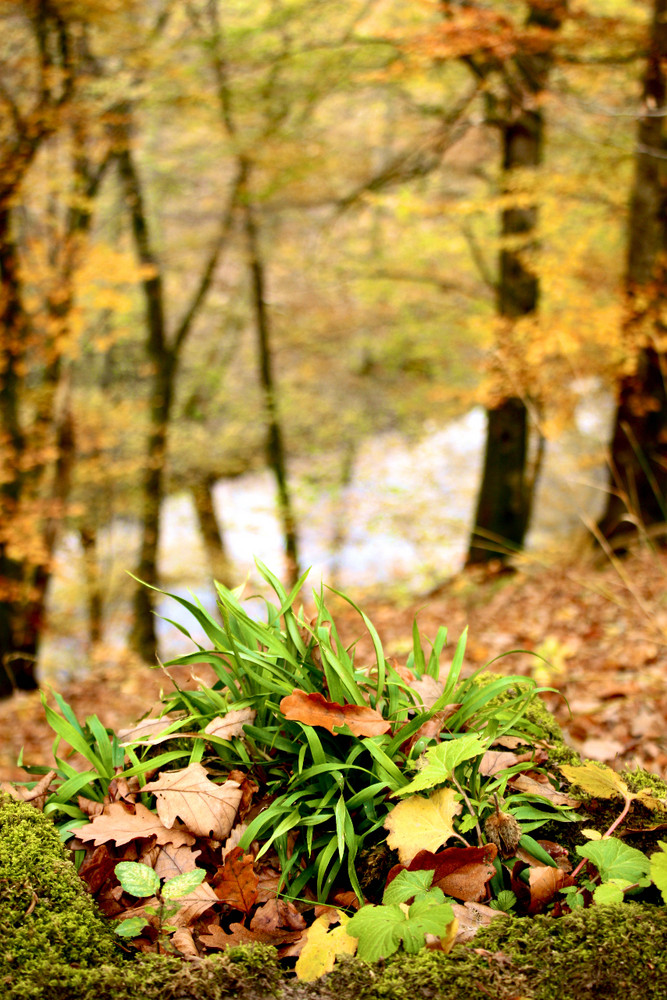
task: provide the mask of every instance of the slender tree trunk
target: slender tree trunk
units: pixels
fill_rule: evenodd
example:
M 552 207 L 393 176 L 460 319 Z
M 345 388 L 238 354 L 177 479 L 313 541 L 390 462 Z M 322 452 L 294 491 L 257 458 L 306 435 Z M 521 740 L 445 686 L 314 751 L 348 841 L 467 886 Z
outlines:
M 90 523 L 84 523 L 80 528 L 79 533 L 83 551 L 86 582 L 86 598 L 88 613 L 88 630 L 89 648 L 91 653 L 102 640 L 103 634 L 103 617 L 104 605 L 100 577 L 96 527 Z
M 483 564 L 493 560 L 504 561 L 522 548 L 528 527 L 536 478 L 527 468 L 529 437 L 529 417 L 526 400 L 511 394 L 487 410 L 487 429 L 483 472 L 466 564 Z M 515 57 L 515 79 L 508 87 L 506 107 L 496 120 L 502 135 L 502 169 L 507 178 L 516 170 L 536 169 L 542 163 L 544 123 L 539 96 L 546 86 L 552 62 L 551 48 L 547 47 L 544 52 Z M 539 279 L 525 257 L 533 245 L 538 215 L 537 206 L 505 208 L 501 216 L 501 236 L 504 243 L 499 256 L 499 277 L 497 287 L 497 313 L 510 335 L 514 321 L 537 312 L 539 303 Z M 527 23 L 555 31 L 560 28 L 565 4 L 552 1 L 531 6 Z
M 201 534 L 210 570 L 214 578 L 228 588 L 233 587 L 233 574 L 231 564 L 226 549 L 224 538 L 215 509 L 213 490 L 216 477 L 206 476 L 194 482 L 191 492 Z
M 120 109 L 116 129 L 117 159 L 131 221 L 132 234 L 137 258 L 147 274 L 142 283 L 144 299 L 147 353 L 152 369 L 149 409 L 149 429 L 142 489 L 141 538 L 137 575 L 144 584 L 135 591 L 133 606 L 133 622 L 129 639 L 130 646 L 143 660 L 153 661 L 157 647 L 151 587 L 158 586 L 157 560 L 159 541 L 160 511 L 165 495 L 167 449 L 169 428 L 181 351 L 210 290 L 218 262 L 232 229 L 240 182 L 234 184 L 220 221 L 219 231 L 202 270 L 197 287 L 171 340 L 168 335 L 163 279 L 159 261 L 153 249 L 141 183 L 132 152 L 129 131 L 129 108 Z
M 643 530 L 667 522 L 667 359 L 663 346 L 667 329 L 663 318 L 667 299 L 667 139 L 664 114 L 667 97 L 667 0 L 655 0 L 643 90 L 643 116 L 639 119 L 634 181 L 630 204 L 626 272 L 626 315 L 624 333 L 630 350 L 635 356 L 635 369 L 619 381 L 615 418 L 610 448 L 610 490 L 605 511 L 598 525 L 600 535 L 622 547 L 621 542 Z
M 291 495 L 289 488 L 282 428 L 277 401 L 270 336 L 270 324 L 265 292 L 266 281 L 264 264 L 260 249 L 258 232 L 252 207 L 247 201 L 244 207 L 244 220 L 248 246 L 252 299 L 254 308 L 261 381 L 264 396 L 267 426 L 267 463 L 276 479 L 279 513 L 282 525 L 287 578 L 291 584 L 296 583 L 299 575 L 297 530 Z

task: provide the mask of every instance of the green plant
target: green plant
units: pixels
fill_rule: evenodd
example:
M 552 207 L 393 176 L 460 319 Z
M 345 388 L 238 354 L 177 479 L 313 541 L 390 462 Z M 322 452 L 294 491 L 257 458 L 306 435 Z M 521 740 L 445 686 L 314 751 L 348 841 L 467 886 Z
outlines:
M 177 900 L 187 895 L 197 888 L 204 880 L 206 873 L 202 868 L 182 873 L 166 880 L 161 884 L 161 880 L 155 870 L 147 865 L 129 861 L 118 863 L 115 867 L 115 873 L 124 891 L 139 898 L 155 896 L 156 904 L 148 903 L 143 906 L 144 915 L 136 915 L 120 921 L 116 927 L 116 933 L 123 937 L 134 937 L 140 934 L 144 928 L 152 924 L 156 928 L 158 936 L 158 950 L 167 950 L 169 935 L 177 929 L 175 925 L 171 925 L 167 922 L 177 914 L 181 907 Z
M 389 957 L 402 947 L 405 952 L 414 954 L 424 946 L 425 936 L 431 934 L 441 938 L 445 936 L 454 918 L 451 901 L 447 899 L 441 889 L 431 887 L 433 871 L 402 871 L 385 890 L 381 905 L 368 905 L 361 908 L 345 925 L 346 933 L 358 939 L 357 956 L 365 961 L 372 962 Z M 412 898 L 412 904 L 406 904 Z

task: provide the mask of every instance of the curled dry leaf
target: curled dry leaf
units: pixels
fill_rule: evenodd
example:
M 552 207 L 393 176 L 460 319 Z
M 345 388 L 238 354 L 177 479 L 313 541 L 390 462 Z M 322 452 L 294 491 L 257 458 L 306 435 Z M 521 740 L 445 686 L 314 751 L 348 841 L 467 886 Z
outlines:
M 196 861 L 201 854 L 201 850 L 193 850 L 184 845 L 178 846 L 168 843 L 157 850 L 152 866 L 161 879 L 166 880 L 189 871 L 193 871 L 197 866 Z
M 171 945 L 175 948 L 183 955 L 193 957 L 199 957 L 199 952 L 193 938 L 192 932 L 188 928 L 182 927 L 176 930 L 171 937 Z
M 158 814 L 167 827 L 173 826 L 179 816 L 189 831 L 198 836 L 213 837 L 221 841 L 225 840 L 231 831 L 241 798 L 241 790 L 238 782 L 230 780 L 218 785 L 211 781 L 205 768 L 200 763 L 193 763 L 184 769 L 172 772 L 161 772 L 156 780 L 145 785 L 143 791 L 155 794 Z
M 4 782 L 0 783 L 0 790 L 6 792 L 15 799 L 30 802 L 38 809 L 42 811 L 49 793 L 51 783 L 56 776 L 57 772 L 52 770 L 45 773 L 31 790 L 22 785 L 16 785 L 9 782 Z
M 256 711 L 248 707 L 241 709 L 232 709 L 223 716 L 219 716 L 215 718 L 208 724 L 204 730 L 205 733 L 225 740 L 229 740 L 236 736 L 243 736 L 243 725 L 253 723 L 256 716 Z
M 237 823 L 233 828 L 229 836 L 221 847 L 221 855 L 223 862 L 227 857 L 238 845 L 240 840 L 247 828 L 247 823 Z
M 307 693 L 297 688 L 291 694 L 280 701 L 280 709 L 287 719 L 303 722 L 307 725 L 322 727 L 335 735 L 334 727 L 348 726 L 354 736 L 370 736 L 380 735 L 389 731 L 391 727 L 390 721 L 384 719 L 380 713 L 370 707 L 328 702 L 320 692 Z
M 163 741 L 158 737 L 177 720 L 167 717 L 145 718 L 132 727 L 120 729 L 118 735 L 121 747 L 132 744 L 151 745 Z
M 220 901 L 210 885 L 204 882 L 187 895 L 178 899 L 179 908 L 173 916 L 169 918 L 170 923 L 177 927 L 188 927 Z
M 572 806 L 574 809 L 580 805 L 580 800 L 574 798 L 568 794 L 557 791 L 545 776 L 541 776 L 544 780 L 537 779 L 529 775 L 522 773 L 516 775 L 511 778 L 509 783 L 513 789 L 526 793 L 540 796 L 546 799 L 555 805 L 559 805 Z
M 574 884 L 574 879 L 560 868 L 544 867 L 534 867 L 529 870 L 530 903 L 528 909 L 529 914 L 533 915 L 543 911 L 561 888 Z
M 112 803 L 106 806 L 103 814 L 94 818 L 91 823 L 77 828 L 72 831 L 81 841 L 91 841 L 97 846 L 111 840 L 118 845 L 126 844 L 138 838 L 149 838 L 154 836 L 158 845 L 166 843 L 192 845 L 195 841 L 195 837 L 187 831 L 179 828 L 169 828 L 153 813 L 140 803 L 135 805 L 135 812 L 131 812 L 121 803 Z

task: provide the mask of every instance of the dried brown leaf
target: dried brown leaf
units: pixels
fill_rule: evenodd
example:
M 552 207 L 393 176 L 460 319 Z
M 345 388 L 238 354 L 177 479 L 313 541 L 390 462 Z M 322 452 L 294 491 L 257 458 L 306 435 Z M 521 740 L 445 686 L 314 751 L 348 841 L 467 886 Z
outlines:
M 253 723 L 256 716 L 256 711 L 250 707 L 241 709 L 232 709 L 223 716 L 219 716 L 213 719 L 206 727 L 204 732 L 208 734 L 225 740 L 229 740 L 236 736 L 243 736 L 243 725 Z
M 94 818 L 90 824 L 76 828 L 73 832 L 82 841 L 92 841 L 97 846 L 111 840 L 120 846 L 138 838 L 156 837 L 156 842 L 162 845 L 166 843 L 192 845 L 196 840 L 188 831 L 177 828 L 169 828 L 153 813 L 140 803 L 135 804 L 135 812 L 129 812 L 122 803 L 112 803 L 106 806 L 103 814 Z
M 254 857 L 250 854 L 244 854 L 243 849 L 237 846 L 228 854 L 223 865 L 218 868 L 214 884 L 215 892 L 219 899 L 231 907 L 244 913 L 249 914 L 257 902 L 259 880 L 254 870 Z
M 231 831 L 241 798 L 239 782 L 228 780 L 219 786 L 210 780 L 206 770 L 200 763 L 193 763 L 184 769 L 172 772 L 161 772 L 157 779 L 145 785 L 143 791 L 155 794 L 158 814 L 165 826 L 172 827 L 178 817 L 193 834 L 204 837 L 212 836 L 221 841 L 225 840 Z

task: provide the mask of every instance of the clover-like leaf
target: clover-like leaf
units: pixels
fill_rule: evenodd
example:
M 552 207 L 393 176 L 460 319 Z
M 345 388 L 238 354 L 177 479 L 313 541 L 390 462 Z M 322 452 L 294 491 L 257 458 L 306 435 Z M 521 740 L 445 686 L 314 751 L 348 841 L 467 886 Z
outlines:
M 160 880 L 153 868 L 141 863 L 127 861 L 118 863 L 115 867 L 115 874 L 124 890 L 134 896 L 142 898 L 150 896 L 159 888 Z
M 393 794 L 397 796 L 402 796 L 427 789 L 448 780 L 457 766 L 464 761 L 484 754 L 487 748 L 487 743 L 483 742 L 476 733 L 469 733 L 459 738 L 438 744 L 426 751 L 425 756 L 426 763 L 411 781 Z
M 199 886 L 203 881 L 206 874 L 204 869 L 195 869 L 175 876 L 164 883 L 162 890 L 163 897 L 167 899 L 178 899 L 187 895 Z
M 640 851 L 627 845 L 617 838 L 610 837 L 587 843 L 576 848 L 577 853 L 591 862 L 597 869 L 602 880 L 606 882 L 616 879 L 625 879 L 630 885 L 637 882 L 650 871 L 650 862 L 647 856 Z

